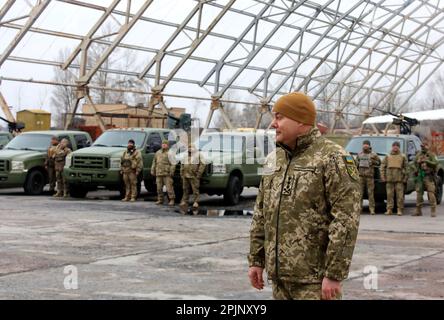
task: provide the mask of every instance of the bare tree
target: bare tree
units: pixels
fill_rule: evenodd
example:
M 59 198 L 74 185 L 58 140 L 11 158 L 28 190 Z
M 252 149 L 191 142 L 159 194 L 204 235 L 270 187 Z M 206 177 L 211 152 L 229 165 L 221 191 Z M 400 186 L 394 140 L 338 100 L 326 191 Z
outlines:
M 51 99 L 51 110 L 54 116 L 53 119 L 56 127 L 60 128 L 63 127 L 65 114 L 71 112 L 71 107 L 76 99 L 76 92 L 74 87 L 62 86 L 56 86 L 52 92 Z M 54 67 L 54 76 L 53 81 L 61 83 L 74 83 L 78 76 L 70 70 L 65 71 L 58 67 Z M 64 61 L 68 58 L 69 54 L 69 50 L 65 49 L 60 51 L 58 57 L 59 61 Z

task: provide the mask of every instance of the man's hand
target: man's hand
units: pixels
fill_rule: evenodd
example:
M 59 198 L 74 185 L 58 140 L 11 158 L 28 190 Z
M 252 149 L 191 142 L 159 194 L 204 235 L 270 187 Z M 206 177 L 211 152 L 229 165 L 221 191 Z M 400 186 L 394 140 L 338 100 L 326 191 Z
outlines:
M 322 300 L 331 300 L 335 299 L 338 295 L 342 293 L 341 284 L 341 282 L 334 280 L 326 278 L 324 278 L 322 284 Z
M 264 269 L 259 267 L 250 267 L 249 270 L 248 275 L 252 286 L 257 289 L 261 291 L 264 287 L 263 272 Z

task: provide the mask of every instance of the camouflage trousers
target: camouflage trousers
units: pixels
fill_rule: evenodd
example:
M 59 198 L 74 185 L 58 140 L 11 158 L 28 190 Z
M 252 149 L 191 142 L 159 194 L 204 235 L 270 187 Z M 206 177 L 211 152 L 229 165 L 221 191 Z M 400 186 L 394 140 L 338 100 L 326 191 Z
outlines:
M 370 212 L 374 212 L 375 210 L 374 190 L 375 186 L 373 177 L 369 177 L 361 176 L 360 179 L 362 193 L 362 197 L 361 204 L 362 202 L 364 193 L 367 188 L 368 199 L 369 203 L 369 208 Z
M 437 203 L 436 196 L 435 191 L 436 193 L 436 187 L 435 182 L 432 177 L 428 175 L 428 176 L 424 177 L 424 180 L 421 182 L 417 182 L 416 185 L 417 200 L 416 205 L 421 208 L 424 204 L 424 200 L 423 195 L 424 191 L 427 191 L 429 202 L 431 206 L 432 207 L 436 207 Z
M 166 186 L 169 200 L 174 200 L 175 198 L 175 194 L 173 186 L 173 178 L 170 176 L 156 176 L 156 183 L 158 199 L 159 201 L 163 202 L 164 196 L 163 192 L 163 188 L 164 184 Z
M 136 199 L 137 197 L 137 176 L 135 172 L 129 172 L 127 173 L 123 173 L 123 179 L 125 187 L 125 199 Z
M 55 189 L 57 180 L 56 175 L 55 167 L 53 166 L 48 166 L 47 170 L 48 172 L 48 178 L 50 187 L 50 191 L 54 191 Z
M 396 194 L 397 205 L 398 211 L 402 211 L 404 207 L 404 183 L 402 182 L 387 182 L 386 184 L 387 200 L 387 209 L 389 210 L 393 210 L 394 206 L 394 198 Z
M 63 175 L 63 171 L 57 170 L 55 170 L 57 186 L 57 192 L 58 194 L 63 195 L 68 193 L 68 185 L 65 176 Z
M 282 281 L 277 282 L 273 282 L 273 299 L 278 300 L 321 300 L 322 296 L 322 284 L 305 284 Z M 342 295 L 335 297 L 335 300 L 342 300 Z
M 186 178 L 182 177 L 183 183 L 183 195 L 181 203 L 182 202 L 188 203 L 186 202 L 188 202 L 191 189 L 192 189 L 193 195 L 193 202 L 198 202 L 199 200 L 199 196 L 200 192 L 199 191 L 200 183 L 200 179 L 198 178 Z

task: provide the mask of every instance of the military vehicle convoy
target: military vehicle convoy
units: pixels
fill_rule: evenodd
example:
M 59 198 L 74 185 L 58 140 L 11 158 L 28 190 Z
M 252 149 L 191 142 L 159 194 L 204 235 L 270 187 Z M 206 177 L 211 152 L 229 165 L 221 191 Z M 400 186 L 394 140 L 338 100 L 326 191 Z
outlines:
M 92 141 L 88 133 L 76 131 L 35 131 L 20 134 L 10 141 L 0 152 L 0 188 L 12 188 L 23 187 L 26 194 L 33 195 L 37 195 L 42 194 L 45 186 L 48 182 L 48 174 L 44 165 L 47 155 L 47 150 L 50 144 L 51 136 L 57 136 L 60 140 L 66 138 L 70 143 L 70 148 L 75 151 L 89 146 Z
M 123 184 L 120 172 L 120 160 L 130 138 L 135 140 L 137 149 L 142 151 L 144 167 L 143 171 L 139 177 L 138 188 L 140 193 L 142 181 L 149 192 L 156 192 L 155 177 L 151 177 L 150 170 L 154 155 L 161 147 L 162 141 L 169 138 L 170 129 L 144 128 L 131 128 L 127 129 L 114 129 L 106 131 L 90 147 L 73 152 L 67 159 L 64 173 L 68 180 L 71 197 L 81 198 L 86 197 L 88 192 L 101 188 L 123 192 Z M 255 135 L 251 133 L 219 133 L 203 134 L 200 138 L 199 143 L 196 147 L 203 152 L 207 165 L 201 180 L 201 193 L 223 195 L 227 204 L 237 204 L 244 187 L 258 187 L 261 179 L 260 170 L 261 165 L 260 161 L 268 154 L 267 150 L 257 147 L 264 144 L 246 143 Z M 182 184 L 180 174 L 180 162 L 182 149 L 176 147 L 178 165 L 174 178 L 175 189 L 180 193 Z M 255 155 L 259 158 L 246 164 L 247 155 Z M 173 145 L 177 142 L 171 140 L 169 145 Z

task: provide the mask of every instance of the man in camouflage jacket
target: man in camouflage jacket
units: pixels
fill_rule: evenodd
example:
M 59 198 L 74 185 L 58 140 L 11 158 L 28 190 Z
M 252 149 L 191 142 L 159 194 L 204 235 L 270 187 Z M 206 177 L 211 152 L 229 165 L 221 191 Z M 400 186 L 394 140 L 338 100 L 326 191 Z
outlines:
M 136 201 L 138 192 L 137 187 L 139 174 L 143 171 L 143 160 L 140 151 L 136 149 L 135 141 L 131 139 L 128 142 L 127 150 L 124 151 L 121 158 L 121 172 L 125 188 L 125 197 L 121 201 L 129 201 L 133 202 Z
M 175 199 L 175 194 L 173 184 L 173 179 L 175 171 L 176 165 L 175 161 L 172 161 L 169 151 L 169 143 L 167 139 L 162 142 L 162 148 L 156 152 L 153 161 L 151 168 L 151 175 L 156 177 L 156 182 L 158 199 L 156 203 L 158 206 L 164 203 L 163 185 L 167 186 L 166 187 L 169 199 L 169 205 L 174 207 Z
M 365 140 L 363 143 L 363 147 L 362 152 L 359 153 L 357 157 L 357 167 L 359 172 L 361 185 L 361 192 L 363 196 L 366 189 L 367 190 L 369 205 L 369 210 L 371 215 L 375 215 L 375 201 L 374 197 L 375 181 L 375 167 L 380 165 L 381 161 L 377 154 L 371 151 L 371 144 L 369 140 Z
M 263 273 L 264 267 L 273 285 L 273 298 L 278 299 L 340 299 L 342 293 L 341 282 L 347 278 L 357 236 L 361 206 L 361 195 L 358 172 L 353 159 L 342 147 L 322 137 L 318 129 L 314 127 L 316 116 L 315 106 L 308 96 L 301 93 L 292 93 L 279 99 L 273 109 L 275 115 L 272 126 L 276 131 L 277 149 L 268 156 L 264 168 L 264 173 L 259 190 L 250 231 L 249 277 L 253 287 L 261 290 L 264 286 Z
M 68 185 L 66 179 L 63 173 L 64 168 L 66 163 L 66 157 L 72 152 L 69 146 L 70 142 L 66 139 L 62 139 L 58 146 L 55 149 L 52 155 L 52 158 L 54 162 L 54 168 L 56 173 L 57 189 L 57 193 L 53 197 L 62 197 L 68 198 Z
M 417 216 L 422 216 L 422 209 L 424 201 L 423 196 L 425 190 L 427 193 L 431 208 L 431 217 L 436 217 L 436 208 L 437 204 L 436 193 L 436 170 L 438 165 L 438 161 L 435 154 L 429 150 L 429 146 L 427 142 L 423 142 L 421 146 L 421 151 L 417 152 L 415 159 L 416 192 L 417 193 L 416 212 L 412 215 Z
M 180 205 L 182 212 L 186 211 L 189 198 L 190 191 L 192 190 L 193 196 L 193 208 L 196 209 L 199 207 L 198 200 L 199 202 L 200 186 L 200 180 L 206 168 L 206 164 L 202 154 L 191 143 L 188 148 L 187 155 L 183 160 L 181 164 L 180 174 L 181 174 L 183 185 L 183 196 Z

